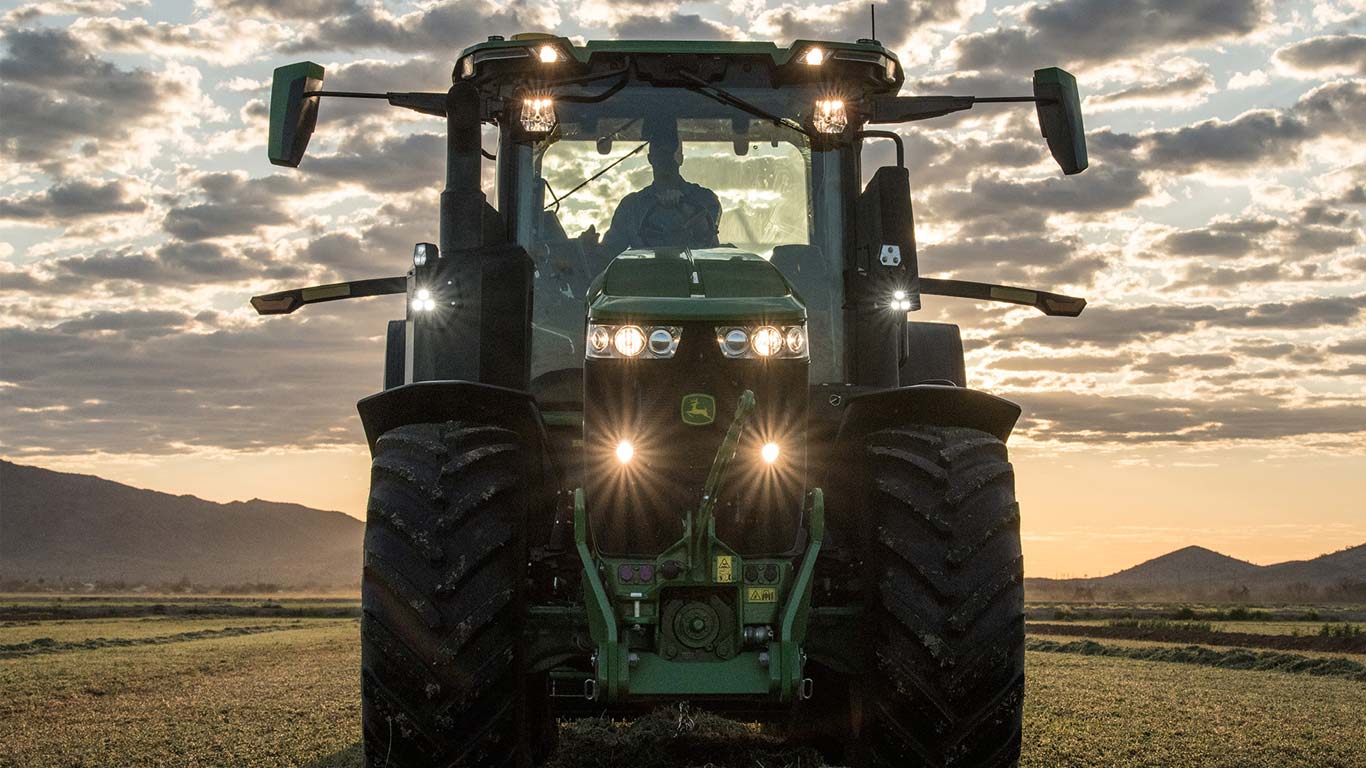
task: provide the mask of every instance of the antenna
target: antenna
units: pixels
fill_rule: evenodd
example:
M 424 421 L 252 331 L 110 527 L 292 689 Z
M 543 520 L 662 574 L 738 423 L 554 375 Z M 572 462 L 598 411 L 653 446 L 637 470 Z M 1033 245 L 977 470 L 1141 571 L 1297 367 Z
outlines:
M 870 3 L 870 18 L 871 24 L 870 37 L 873 41 L 877 41 L 876 28 L 876 3 Z

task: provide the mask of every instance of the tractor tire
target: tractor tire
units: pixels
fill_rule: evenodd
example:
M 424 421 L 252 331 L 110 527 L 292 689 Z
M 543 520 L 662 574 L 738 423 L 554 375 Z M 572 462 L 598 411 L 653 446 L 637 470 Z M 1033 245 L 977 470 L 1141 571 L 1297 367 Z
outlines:
M 864 560 L 875 585 L 867 593 L 872 635 L 869 645 L 871 674 L 857 688 L 853 708 L 858 714 L 858 761 L 869 766 L 971 766 L 982 768 L 1017 765 L 1020 752 L 1024 675 L 1023 568 L 1013 471 L 1003 442 L 978 430 L 924 426 L 881 431 L 868 436 L 865 446 L 870 485 Z
M 492 426 L 453 422 L 401 426 L 382 435 L 375 445 L 365 538 L 362 592 L 362 719 L 366 766 L 396 768 L 423 766 L 509 766 L 529 764 L 526 688 L 521 672 L 520 628 L 525 597 L 527 490 L 524 454 L 516 433 Z

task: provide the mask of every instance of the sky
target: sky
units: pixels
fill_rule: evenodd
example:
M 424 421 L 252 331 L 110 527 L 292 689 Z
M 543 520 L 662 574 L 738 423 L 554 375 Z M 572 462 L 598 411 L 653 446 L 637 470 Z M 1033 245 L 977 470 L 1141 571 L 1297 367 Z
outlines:
M 1366 4 L 1359 0 L 1060 0 L 1007 4 L 962 0 L 878 3 L 877 34 L 906 67 L 905 94 L 1023 95 L 1035 67 L 1062 65 L 1079 79 L 1092 165 L 1083 175 L 1063 178 L 1043 147 L 1031 109 L 991 107 L 898 128 L 906 138 L 923 274 L 1042 287 L 1089 298 L 1080 319 L 1047 318 L 1023 309 L 928 297 L 918 317 L 962 326 L 972 385 L 1020 402 L 1025 414 L 1012 440 L 1028 576 L 1098 576 L 1192 543 L 1262 564 L 1308 557 L 1366 541 Z M 457 51 L 490 35 L 551 30 L 575 39 L 845 39 L 868 36 L 868 3 L 457 0 L 409 3 L 356 0 L 53 0 L 0 6 L 0 452 L 6 459 L 223 501 L 259 497 L 364 515 L 369 463 L 353 403 L 381 387 L 384 320 L 403 316 L 401 296 L 319 305 L 285 318 L 257 318 L 246 303 L 250 295 L 301 285 L 402 273 L 414 241 L 434 241 L 444 150 L 440 121 L 370 103 L 327 102 L 308 157 L 297 171 L 270 167 L 265 152 L 270 70 L 305 58 L 325 65 L 328 86 L 343 90 L 445 90 Z M 892 161 L 878 141 L 865 150 L 865 165 Z

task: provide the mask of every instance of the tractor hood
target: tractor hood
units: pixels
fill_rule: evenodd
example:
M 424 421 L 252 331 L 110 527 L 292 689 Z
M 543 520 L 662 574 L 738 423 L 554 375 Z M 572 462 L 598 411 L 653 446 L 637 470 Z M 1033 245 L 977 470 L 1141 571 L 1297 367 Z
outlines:
M 591 286 L 588 295 L 588 318 L 591 322 L 692 321 L 740 322 L 751 321 L 774 323 L 806 321 L 806 310 L 790 284 L 776 267 L 758 255 L 732 248 L 684 249 L 683 248 L 631 249 L 616 257 Z

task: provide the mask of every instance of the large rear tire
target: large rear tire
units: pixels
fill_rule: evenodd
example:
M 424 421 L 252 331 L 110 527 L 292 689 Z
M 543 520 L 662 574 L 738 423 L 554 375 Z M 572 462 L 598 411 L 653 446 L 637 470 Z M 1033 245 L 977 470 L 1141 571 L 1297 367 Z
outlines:
M 527 490 L 524 455 L 516 433 L 496 427 L 453 422 L 401 426 L 381 435 L 375 446 L 366 532 L 362 596 L 362 713 L 366 766 L 397 768 L 424 766 L 512 766 L 528 762 L 525 684 L 520 671 L 519 631 L 525 591 Z
M 861 712 L 859 742 L 864 764 L 872 766 L 1015 766 L 1019 760 L 1024 682 L 1023 571 L 1013 472 L 1003 442 L 985 433 L 965 428 L 914 427 L 876 432 L 866 442 L 870 487 L 865 558 L 874 582 L 868 600 L 873 632 L 870 648 L 873 673 L 858 688 L 854 709 Z

